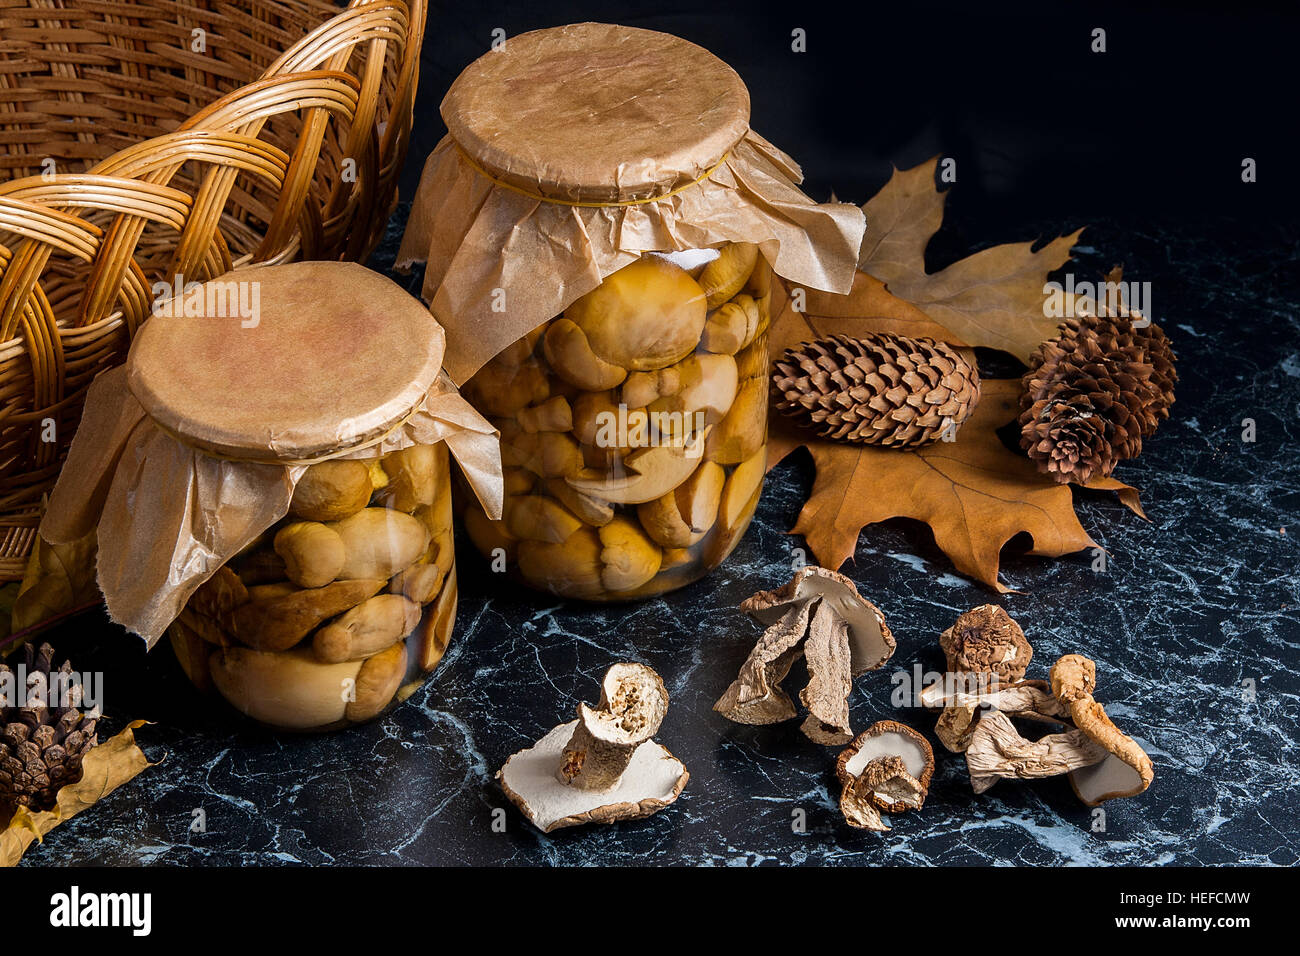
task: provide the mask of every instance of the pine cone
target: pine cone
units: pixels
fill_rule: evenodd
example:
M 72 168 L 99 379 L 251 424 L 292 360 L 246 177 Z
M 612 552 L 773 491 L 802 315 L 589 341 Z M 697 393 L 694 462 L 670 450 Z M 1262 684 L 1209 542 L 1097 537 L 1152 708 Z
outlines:
M 1177 380 L 1174 354 L 1162 330 L 1153 323 L 1141 329 L 1134 326 L 1132 316 L 1085 316 L 1070 319 L 1061 324 L 1059 337 L 1042 344 L 1031 357 L 1029 369 L 1023 377 L 1025 391 L 1021 400 L 1021 445 L 1041 470 L 1062 483 L 1086 484 L 1091 478 L 1109 476 L 1118 462 L 1135 456 L 1141 451 L 1143 438 L 1152 435 L 1174 400 L 1173 388 Z
M 774 386 L 781 396 L 775 407 L 830 439 L 896 447 L 914 447 L 938 441 L 947 429 L 959 427 L 970 415 L 981 396 L 978 371 L 949 345 L 926 338 L 915 339 L 886 333 L 872 333 L 860 339 L 838 336 L 787 350 L 773 374 Z
M 81 685 L 70 683 L 71 666 L 66 660 L 58 671 L 53 671 L 53 647 L 43 643 L 37 653 L 30 644 L 26 646 L 26 686 L 17 684 L 17 677 L 8 665 L 0 663 L 0 820 L 6 819 L 19 804 L 39 811 L 53 808 L 59 788 L 81 780 L 83 756 L 98 743 L 95 730 L 98 714 L 92 710 L 83 722 Z

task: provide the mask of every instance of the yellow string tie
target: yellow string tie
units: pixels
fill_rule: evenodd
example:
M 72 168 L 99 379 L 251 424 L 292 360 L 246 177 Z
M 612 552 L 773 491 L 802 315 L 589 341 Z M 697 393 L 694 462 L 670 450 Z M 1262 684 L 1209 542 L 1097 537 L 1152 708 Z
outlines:
M 460 145 L 453 140 L 453 144 L 469 166 L 482 176 L 497 186 L 541 202 L 572 207 L 595 208 L 634 206 L 651 203 L 670 198 L 707 180 L 729 159 L 729 151 L 699 177 L 666 193 L 645 198 L 606 202 L 596 202 L 568 200 L 546 196 L 523 188 L 495 177 L 478 164 Z

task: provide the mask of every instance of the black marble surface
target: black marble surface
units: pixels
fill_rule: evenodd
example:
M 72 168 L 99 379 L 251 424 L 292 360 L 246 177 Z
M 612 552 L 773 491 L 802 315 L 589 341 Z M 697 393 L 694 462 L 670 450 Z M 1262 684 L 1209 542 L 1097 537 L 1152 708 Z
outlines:
M 91 864 L 920 864 L 1300 864 L 1300 678 L 1299 520 L 1300 338 L 1296 309 L 1299 235 L 1294 222 L 1260 225 L 1221 220 L 1094 224 L 1078 249 L 1075 274 L 1089 278 L 1122 260 L 1131 279 L 1153 282 L 1153 310 L 1178 349 L 1181 382 L 1172 418 L 1118 476 L 1142 489 L 1149 524 L 1106 495 L 1080 495 L 1081 522 L 1111 556 L 1103 574 L 1087 552 L 1052 561 L 1030 557 L 1014 544 L 1004 552 L 1004 580 L 1017 592 L 1000 597 L 957 574 L 922 526 L 901 521 L 865 530 L 848 573 L 885 612 L 900 645 L 889 667 L 858 679 L 851 702 L 854 727 L 896 717 L 930 733 L 932 717 L 890 707 L 891 673 L 942 666 L 936 637 L 963 609 L 998 600 L 1020 621 L 1037 651 L 1030 676 L 1042 676 L 1060 653 L 1083 652 L 1099 663 L 1099 697 L 1154 758 L 1155 782 L 1145 795 L 1107 804 L 1103 830 L 1061 777 L 1031 785 L 1004 782 L 978 798 L 971 793 L 963 759 L 935 745 L 938 767 L 924 812 L 894 818 L 889 834 L 852 832 L 837 814 L 833 750 L 808 743 L 796 726 L 748 727 L 731 724 L 711 710 L 759 633 L 734 607 L 751 592 L 785 582 L 803 540 L 787 535 L 812 481 L 811 463 L 802 451 L 772 472 L 755 522 L 733 556 L 712 576 L 675 594 L 628 606 L 595 607 L 566 603 L 502 584 L 465 545 L 460 550 L 462 601 L 454 644 L 428 685 L 383 721 L 324 737 L 277 737 L 236 720 L 194 693 L 164 645 L 146 658 L 136 640 L 93 616 L 61 627 L 53 637 L 82 667 L 106 670 L 107 708 L 117 723 L 140 716 L 157 722 L 138 733 L 156 766 L 31 849 L 22 865 Z M 600 675 L 615 660 L 642 660 L 661 672 L 673 701 L 658 738 L 686 763 L 692 779 L 678 803 L 647 821 L 541 835 L 507 804 L 492 777 L 505 758 L 571 715 L 578 700 L 594 700 Z M 973 249 L 958 216 L 930 250 L 940 265 Z M 996 240 L 1061 233 L 1083 222 L 1009 223 Z M 1255 442 L 1241 440 L 1246 418 L 1255 421 Z M 207 831 L 190 830 L 201 807 Z

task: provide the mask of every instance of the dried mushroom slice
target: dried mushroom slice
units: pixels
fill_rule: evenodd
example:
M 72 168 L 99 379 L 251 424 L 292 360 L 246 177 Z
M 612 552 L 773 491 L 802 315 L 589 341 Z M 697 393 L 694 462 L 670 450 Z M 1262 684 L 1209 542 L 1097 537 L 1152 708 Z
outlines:
M 564 749 L 563 760 L 557 772 L 559 781 L 581 790 L 605 791 L 615 787 L 639 746 L 652 738 L 658 730 L 668 706 L 668 694 L 658 674 L 646 665 L 622 663 L 610 667 L 602 682 L 602 693 L 599 705 L 595 709 L 582 702 L 578 706 L 578 722 L 571 739 Z
M 1053 696 L 1047 682 L 1039 680 L 1026 680 L 995 690 L 967 689 L 961 675 L 947 675 L 943 681 L 926 686 L 919 695 L 922 707 L 943 709 L 935 728 L 936 735 L 947 749 L 955 753 L 966 752 L 981 710 L 993 709 L 1017 717 L 1059 723 L 1068 721 L 1068 709 Z
M 563 752 L 579 722 L 571 721 L 553 729 L 532 747 L 512 755 L 497 774 L 504 793 L 532 823 L 544 832 L 591 823 L 611 823 L 648 817 L 674 802 L 690 779 L 684 765 L 659 743 L 650 740 L 638 747 L 615 787 L 605 791 L 582 790 L 564 785 L 556 780 L 556 769 L 563 760 Z
M 1137 795 L 1150 786 L 1154 773 L 1151 759 L 1134 740 L 1123 733 L 1111 722 L 1104 709 L 1091 695 L 1096 685 L 1095 663 L 1088 658 L 1074 654 L 1061 657 L 1051 668 L 1050 676 L 1053 695 L 1067 707 L 1074 724 L 1105 754 L 1099 762 L 1071 769 L 1070 782 L 1076 794 L 1087 806 L 1096 806 L 1106 800 Z
M 852 741 L 839 755 L 836 769 L 842 788 L 840 806 L 847 822 L 858 829 L 888 830 L 879 817 L 879 812 L 898 813 L 918 809 L 923 805 L 935 766 L 932 748 L 922 735 L 907 725 L 888 720 L 877 722 Z
M 809 712 L 801 728 L 804 734 L 814 742 L 826 745 L 843 745 L 851 740 L 848 699 L 852 688 L 850 643 L 847 624 L 832 608 L 824 599 L 818 601 L 809 626 L 804 648 L 810 683 L 800 692 L 800 699 Z
M 897 813 L 918 809 L 923 805 L 927 789 L 917 778 L 908 773 L 903 757 L 896 755 L 875 758 L 867 764 L 856 782 L 859 788 L 865 790 L 872 802 L 884 812 Z
M 846 823 L 855 828 L 883 832 L 891 828 L 883 822 L 880 810 L 870 798 L 870 791 L 865 787 L 859 788 L 855 782 L 842 789 L 839 806 Z
M 807 566 L 798 570 L 787 584 L 776 590 L 758 592 L 741 604 L 741 610 L 766 626 L 780 619 L 787 607 L 820 599 L 848 625 L 852 660 L 852 676 L 856 677 L 867 671 L 880 668 L 894 653 L 896 643 L 879 608 L 861 596 L 852 581 L 839 573 L 817 566 Z
M 811 608 L 809 603 L 803 602 L 790 607 L 765 631 L 742 666 L 738 677 L 712 708 L 734 722 L 748 724 L 771 724 L 794 718 L 797 714 L 793 702 L 779 684 L 788 674 L 793 663 L 802 652 L 800 644 L 808 628 Z
M 743 611 L 768 628 L 745 662 L 738 677 L 713 707 L 737 723 L 776 723 L 797 716 L 792 701 L 778 685 L 800 654 L 807 654 L 810 683 L 799 694 L 809 714 L 801 728 L 812 741 L 827 745 L 845 744 L 852 736 L 847 705 L 854 676 L 881 666 L 892 654 L 896 644 L 878 607 L 862 598 L 851 581 L 839 574 L 818 566 L 802 567 L 782 589 L 758 592 L 740 604 Z
M 512 755 L 496 775 L 506 795 L 534 825 L 545 832 L 588 823 L 607 823 L 648 817 L 675 801 L 690 778 L 685 768 L 666 748 L 651 739 L 666 712 L 668 695 L 659 676 L 650 668 L 640 664 L 615 664 L 603 678 L 601 703 L 595 708 L 579 704 L 579 719 L 555 727 L 533 746 Z
M 1007 716 L 999 711 L 990 711 L 982 715 L 971 736 L 970 743 L 965 752 L 972 785 L 976 794 L 985 792 L 1000 779 L 1030 779 L 1056 776 L 1100 763 L 1108 756 L 1106 751 L 1079 728 L 1046 736 L 1036 741 L 1030 741 L 1021 736 Z

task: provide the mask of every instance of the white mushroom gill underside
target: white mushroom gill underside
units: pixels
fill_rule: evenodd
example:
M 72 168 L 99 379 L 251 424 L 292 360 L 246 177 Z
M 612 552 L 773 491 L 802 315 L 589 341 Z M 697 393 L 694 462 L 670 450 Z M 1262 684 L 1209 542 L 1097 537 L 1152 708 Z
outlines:
M 916 741 L 904 734 L 893 731 L 886 731 L 868 739 L 854 756 L 849 759 L 845 766 L 846 772 L 855 777 L 861 774 L 868 763 L 878 757 L 896 755 L 902 757 L 908 773 L 919 780 L 923 774 L 927 763 L 925 753 Z
M 588 791 L 568 786 L 556 780 L 555 769 L 561 762 L 564 749 L 572 736 L 577 720 L 553 728 L 532 747 L 514 754 L 501 770 L 501 782 L 526 804 L 525 812 L 540 829 L 547 830 L 555 823 L 568 817 L 579 816 L 613 804 L 642 802 L 649 799 L 670 802 L 684 766 L 657 742 L 647 741 L 637 748 L 616 786 L 607 791 Z

